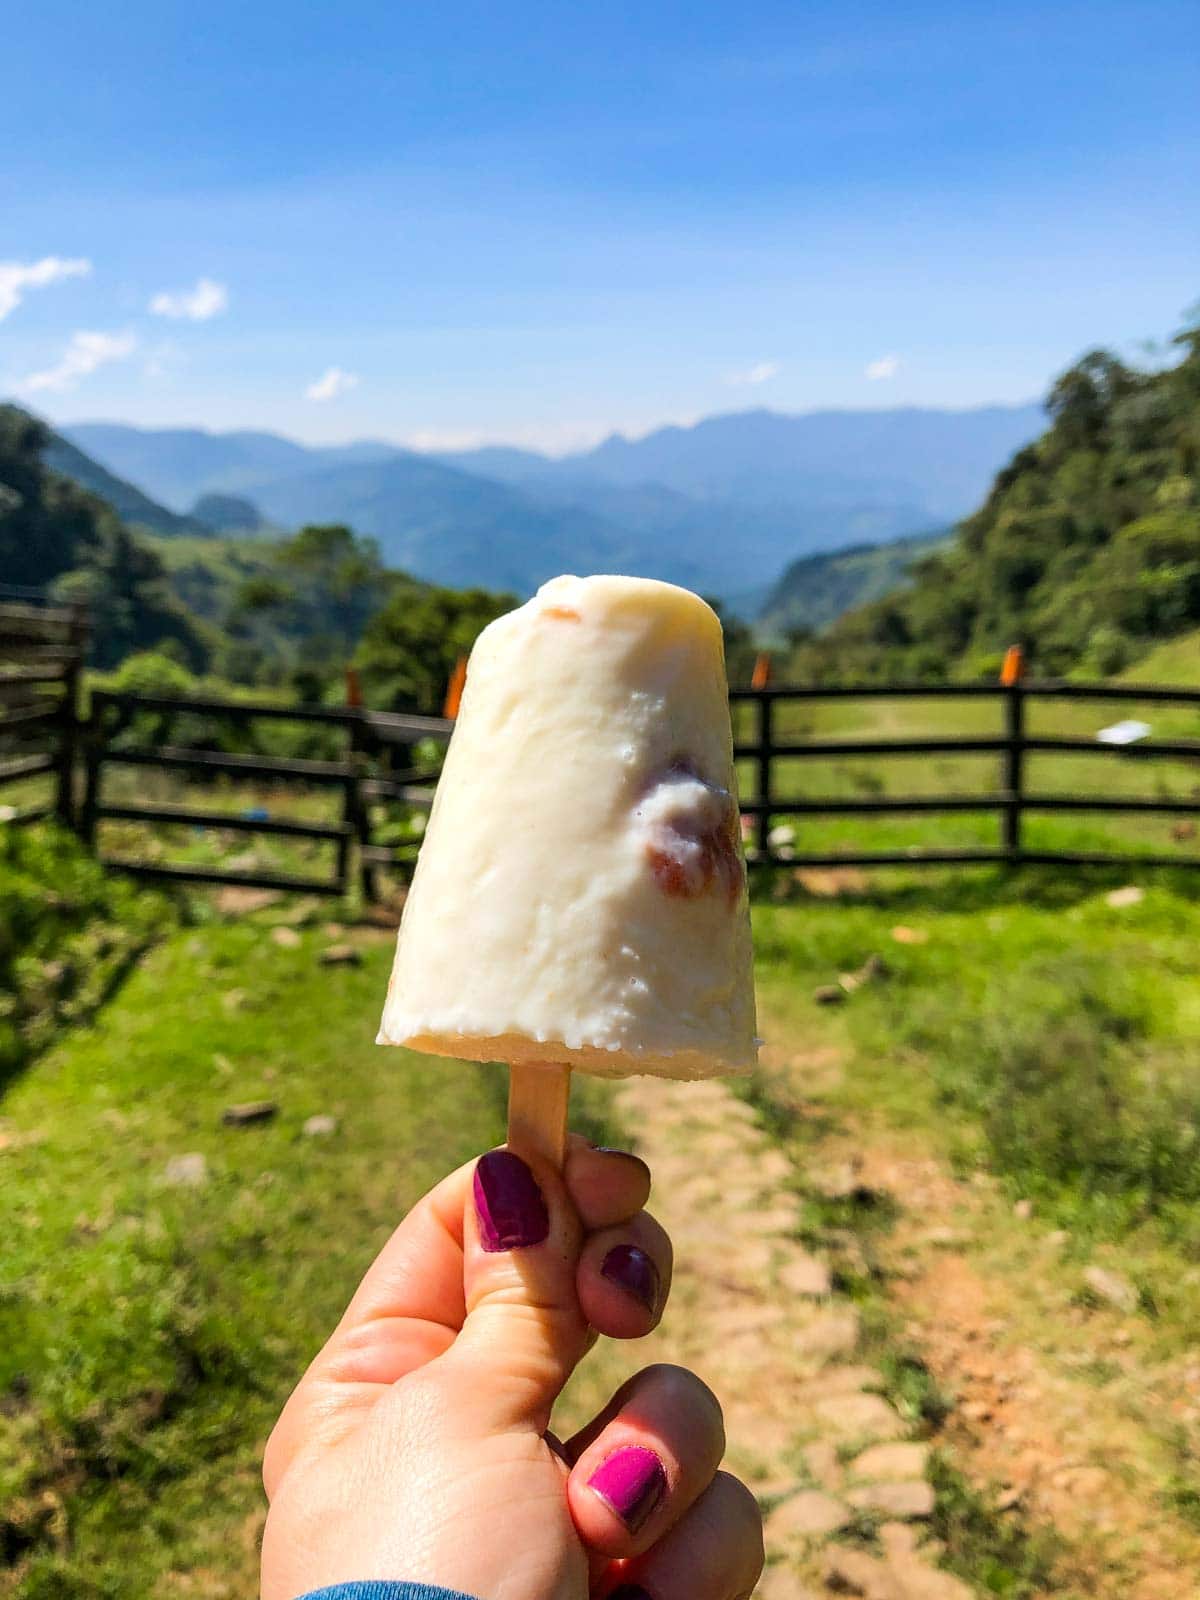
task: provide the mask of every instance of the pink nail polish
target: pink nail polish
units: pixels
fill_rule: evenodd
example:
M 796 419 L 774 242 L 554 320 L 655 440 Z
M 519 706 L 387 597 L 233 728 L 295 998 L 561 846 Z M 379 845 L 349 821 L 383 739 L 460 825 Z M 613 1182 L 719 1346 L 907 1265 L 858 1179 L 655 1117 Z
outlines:
M 664 1496 L 667 1486 L 666 1474 L 660 1459 L 652 1450 L 641 1446 L 630 1446 L 618 1450 L 606 1458 L 588 1481 L 588 1485 L 626 1525 L 630 1532 L 636 1533 L 645 1523 Z

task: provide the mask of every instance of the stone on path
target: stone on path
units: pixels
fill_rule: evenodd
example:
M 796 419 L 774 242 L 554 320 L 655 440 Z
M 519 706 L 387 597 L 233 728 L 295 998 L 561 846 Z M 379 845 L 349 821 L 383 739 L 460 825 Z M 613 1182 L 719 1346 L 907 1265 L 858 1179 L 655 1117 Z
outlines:
M 897 1519 L 914 1520 L 929 1518 L 934 1510 L 935 1497 L 932 1485 L 922 1479 L 904 1482 L 883 1482 L 870 1484 L 854 1490 L 847 1495 L 847 1501 L 857 1509 L 875 1512 Z
M 1108 892 L 1105 897 L 1107 905 L 1114 908 L 1121 908 L 1138 904 L 1144 899 L 1144 891 L 1141 887 L 1134 885 L 1127 885 Z
M 311 1116 L 304 1122 L 302 1130 L 307 1137 L 322 1137 L 329 1136 L 337 1132 L 340 1125 L 339 1119 L 335 1115 L 325 1114 L 316 1114 Z
M 361 952 L 353 945 L 343 943 L 329 945 L 320 953 L 319 960 L 320 964 L 326 966 L 341 966 L 360 965 L 362 960 Z
M 224 1109 L 221 1119 L 225 1126 L 243 1126 L 272 1120 L 278 1112 L 278 1105 L 275 1101 L 263 1100 L 232 1105 Z
M 880 1439 L 894 1438 L 905 1430 L 905 1425 L 892 1407 L 882 1397 L 872 1394 L 855 1393 L 829 1396 L 816 1402 L 814 1409 L 818 1417 L 830 1428 L 842 1437 L 871 1436 Z
M 1100 1300 L 1120 1311 L 1131 1313 L 1137 1310 L 1139 1301 L 1138 1290 L 1128 1279 L 1117 1273 L 1093 1264 L 1086 1269 L 1083 1276 L 1087 1288 Z
M 900 1580 L 886 1563 L 862 1551 L 835 1547 L 828 1552 L 824 1573 L 826 1587 L 836 1594 L 858 1596 L 865 1600 L 909 1600 L 905 1590 L 901 1587 Z
M 803 1460 L 809 1472 L 818 1483 L 826 1487 L 839 1484 L 841 1476 L 837 1449 L 830 1440 L 817 1440 L 805 1446 L 803 1453 Z
M 838 984 L 821 985 L 814 989 L 812 997 L 815 1003 L 822 1005 L 830 1005 L 843 1003 L 847 996 L 845 990 Z
M 747 1233 L 755 1236 L 788 1235 L 799 1226 L 799 1213 L 794 1205 L 781 1203 L 765 1208 L 755 1208 L 740 1220 L 740 1226 Z
M 298 948 L 302 942 L 300 934 L 293 927 L 286 925 L 280 925 L 272 928 L 270 935 L 272 942 L 281 947 L 291 949 Z
M 754 1600 L 818 1600 L 815 1596 L 787 1566 L 776 1564 L 765 1569 L 754 1593 Z
M 842 1502 L 819 1490 L 806 1488 L 788 1498 L 772 1511 L 766 1521 L 765 1530 L 768 1541 L 774 1545 L 790 1540 L 821 1538 L 846 1526 L 851 1520 L 851 1513 Z
M 832 1359 L 851 1354 L 858 1344 L 860 1329 L 858 1314 L 854 1307 L 834 1306 L 804 1326 L 797 1328 L 793 1337 L 793 1344 L 796 1351 L 810 1357 Z
M 922 1478 L 927 1468 L 930 1451 L 928 1444 L 917 1442 L 892 1442 L 872 1446 L 851 1462 L 850 1473 L 857 1478 L 875 1481 L 901 1481 Z
M 779 1285 L 788 1294 L 801 1297 L 822 1298 L 831 1294 L 831 1281 L 829 1267 L 818 1259 L 805 1253 L 796 1255 L 777 1273 Z
M 215 896 L 215 905 L 217 912 L 224 916 L 248 915 L 276 904 L 283 897 L 279 891 L 256 887 L 230 885 L 221 889 Z M 249 870 L 258 863 L 256 859 L 247 866 L 236 870 Z
M 164 1172 L 164 1181 L 171 1186 L 193 1188 L 202 1186 L 208 1180 L 208 1171 L 206 1157 L 200 1152 L 191 1152 L 172 1157 L 168 1162 Z

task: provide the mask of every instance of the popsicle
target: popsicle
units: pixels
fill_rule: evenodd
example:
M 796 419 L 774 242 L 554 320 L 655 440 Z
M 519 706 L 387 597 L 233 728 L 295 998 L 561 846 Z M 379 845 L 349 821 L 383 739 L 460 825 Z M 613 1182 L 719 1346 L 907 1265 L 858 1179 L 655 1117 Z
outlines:
M 747 1071 L 757 1059 L 749 916 L 741 846 L 721 626 L 713 609 L 687 590 L 663 582 L 614 576 L 562 577 L 547 582 L 529 602 L 488 625 L 471 651 L 459 713 L 404 911 L 378 1042 L 454 1057 L 507 1063 L 510 1067 L 509 1142 L 561 1161 L 565 1147 L 569 1072 L 696 1078 Z

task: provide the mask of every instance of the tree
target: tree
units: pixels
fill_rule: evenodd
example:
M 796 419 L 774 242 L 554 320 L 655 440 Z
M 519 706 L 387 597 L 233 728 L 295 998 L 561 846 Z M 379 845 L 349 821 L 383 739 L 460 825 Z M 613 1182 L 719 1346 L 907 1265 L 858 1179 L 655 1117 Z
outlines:
M 409 579 L 397 578 L 383 607 L 368 622 L 355 660 L 361 672 L 370 704 L 431 714 L 440 714 L 449 677 L 460 655 L 468 654 L 478 634 L 490 622 L 517 604 L 515 597 L 477 589 L 458 591 L 418 584 Z

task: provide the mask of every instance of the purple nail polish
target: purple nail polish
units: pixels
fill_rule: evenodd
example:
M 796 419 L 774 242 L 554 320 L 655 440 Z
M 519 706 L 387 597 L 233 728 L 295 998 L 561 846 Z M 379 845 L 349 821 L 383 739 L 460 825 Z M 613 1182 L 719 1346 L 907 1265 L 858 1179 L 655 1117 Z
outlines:
M 636 1246 L 623 1244 L 614 1247 L 605 1255 L 601 1268 L 601 1274 L 624 1290 L 653 1314 L 659 1305 L 660 1281 L 656 1265 L 648 1254 Z
M 476 1164 L 473 1188 L 482 1246 L 485 1251 L 492 1253 L 532 1246 L 543 1242 L 549 1235 L 549 1216 L 544 1198 L 529 1167 L 517 1155 L 505 1150 L 496 1150 L 483 1155 Z
M 639 1446 L 630 1446 L 618 1450 L 608 1457 L 588 1480 L 588 1485 L 614 1512 L 632 1533 L 636 1533 L 645 1523 L 665 1494 L 667 1486 L 665 1471 L 660 1460 L 652 1450 Z

